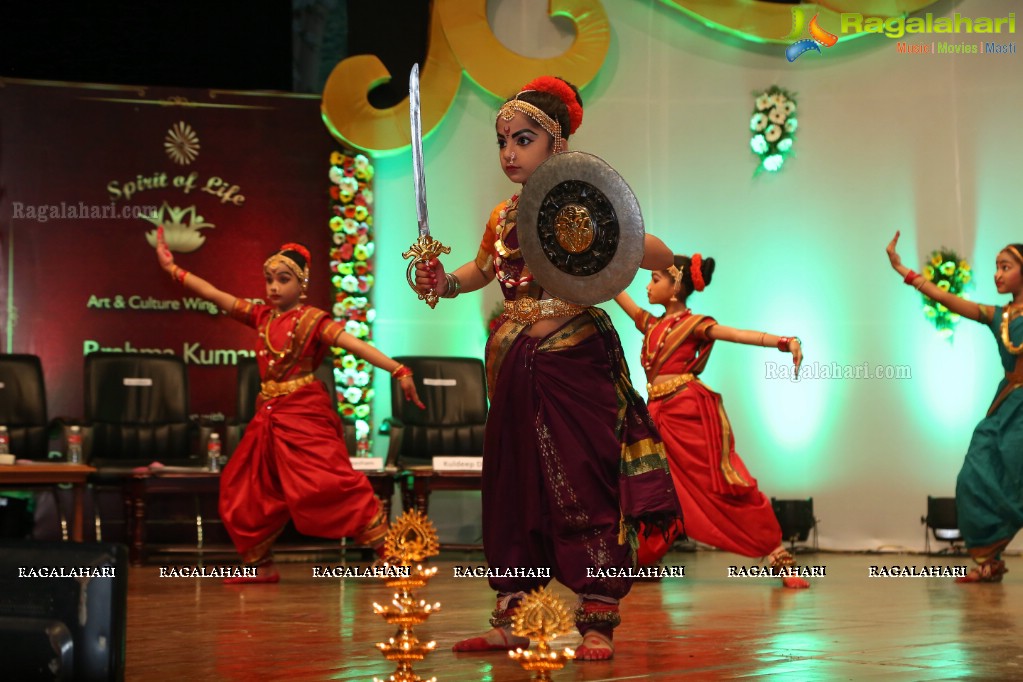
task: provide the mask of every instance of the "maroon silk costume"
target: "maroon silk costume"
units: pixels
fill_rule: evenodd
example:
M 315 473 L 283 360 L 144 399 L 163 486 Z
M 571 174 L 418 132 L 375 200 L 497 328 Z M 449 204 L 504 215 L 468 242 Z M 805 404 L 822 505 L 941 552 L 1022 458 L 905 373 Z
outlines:
M 589 569 L 629 569 L 635 565 L 636 530 L 641 521 L 664 528 L 680 516 L 663 449 L 644 404 L 631 385 L 618 337 L 604 311 L 587 307 L 544 338 L 532 338 L 522 333 L 528 325 L 504 315 L 487 343 L 486 359 L 491 405 L 485 439 L 482 498 L 484 550 L 489 567 L 499 569 L 549 567 L 552 576 L 584 598 L 606 604 L 609 611 L 631 589 L 630 577 L 597 577 Z M 494 209 L 475 263 L 483 273 L 496 272 L 506 300 L 540 299 L 544 292 L 530 277 L 519 252 L 515 229 L 516 197 Z M 529 577 L 490 578 L 490 586 L 499 592 L 499 611 L 508 608 L 514 597 L 548 583 L 549 579 Z M 583 615 L 577 622 L 596 622 L 600 618 Z M 614 625 L 616 613 L 604 619 Z
M 666 447 L 671 472 L 684 514 L 686 534 L 693 540 L 748 557 L 767 556 L 781 544 L 781 530 L 769 500 L 758 488 L 735 449 L 733 433 L 721 397 L 697 378 L 706 365 L 713 343 L 706 333 L 716 323 L 713 318 L 688 313 L 657 318 L 642 310 L 635 319 L 637 328 L 644 333 L 643 362 L 649 382 L 659 375 L 692 375 L 673 392 L 660 398 L 649 398 L 649 410 Z M 641 542 L 640 563 L 646 565 L 658 562 L 671 546 L 655 536 Z
M 257 399 L 255 415 L 222 474 L 219 507 L 222 520 L 243 559 L 251 564 L 264 559 L 289 518 L 301 533 L 328 538 L 353 537 L 367 528 L 379 513 L 379 503 L 366 476 L 353 470 L 344 445 L 342 423 L 322 382 L 310 379 L 343 328 L 323 311 L 305 305 L 277 316 L 272 307 L 252 304 L 239 298 L 230 316 L 261 331 L 257 347 L 257 359 L 265 391 Z M 269 344 L 262 340 L 268 334 Z

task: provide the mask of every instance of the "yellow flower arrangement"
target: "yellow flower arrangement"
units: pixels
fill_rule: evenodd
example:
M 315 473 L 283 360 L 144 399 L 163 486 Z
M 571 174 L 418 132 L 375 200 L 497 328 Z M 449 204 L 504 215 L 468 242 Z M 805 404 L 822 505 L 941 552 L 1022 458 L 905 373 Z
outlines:
M 969 298 L 964 292 L 972 280 L 970 267 L 966 260 L 961 258 L 953 251 L 943 247 L 932 252 L 929 263 L 923 267 L 923 276 L 942 290 L 963 298 Z M 950 311 L 947 307 L 924 295 L 924 316 L 933 323 L 941 336 L 951 341 L 960 316 Z

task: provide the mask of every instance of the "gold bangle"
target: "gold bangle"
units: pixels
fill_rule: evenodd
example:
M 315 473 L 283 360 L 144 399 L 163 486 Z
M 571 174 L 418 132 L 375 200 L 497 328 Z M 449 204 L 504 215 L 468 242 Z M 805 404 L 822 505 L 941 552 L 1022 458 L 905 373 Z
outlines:
M 396 375 L 405 365 L 399 363 L 397 367 L 393 370 L 390 373 L 392 377 Z
M 451 273 L 446 273 L 445 278 L 447 286 L 445 292 L 442 297 L 445 298 L 454 298 L 458 296 L 460 292 L 461 286 L 459 278 L 455 275 Z

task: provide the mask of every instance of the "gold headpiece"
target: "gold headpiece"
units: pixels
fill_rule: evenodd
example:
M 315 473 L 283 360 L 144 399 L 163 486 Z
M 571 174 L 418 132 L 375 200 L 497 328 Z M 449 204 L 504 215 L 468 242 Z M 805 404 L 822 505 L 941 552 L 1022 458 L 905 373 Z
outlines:
M 562 147 L 562 137 L 560 124 L 539 108 L 528 102 L 518 99 L 519 95 L 530 91 L 524 91 L 517 94 L 516 97 L 504 103 L 497 114 L 502 120 L 509 121 L 519 112 L 527 116 L 543 128 L 546 132 L 552 136 L 554 143 L 553 147 L 554 153 L 560 152 Z
M 307 264 L 305 268 L 300 268 L 295 260 L 282 253 L 277 253 L 270 256 L 264 263 L 264 270 L 269 271 L 276 269 L 282 265 L 295 275 L 300 281 L 302 293 L 299 299 L 306 300 L 309 281 L 309 268 Z
M 1011 245 L 1006 246 L 1004 250 L 1009 251 L 1017 260 L 1023 266 L 1023 256 L 1015 246 L 1010 244 Z

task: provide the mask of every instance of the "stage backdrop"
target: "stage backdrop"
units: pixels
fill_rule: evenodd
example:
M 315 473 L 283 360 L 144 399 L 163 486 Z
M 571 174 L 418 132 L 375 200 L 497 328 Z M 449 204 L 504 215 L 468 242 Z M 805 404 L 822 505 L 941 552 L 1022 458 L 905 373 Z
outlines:
M 258 299 L 264 295 L 262 262 L 283 241 L 303 241 L 312 251 L 310 303 L 330 310 L 328 263 L 329 158 L 337 146 L 320 122 L 319 98 L 271 94 L 29 82 L 0 80 L 0 239 L 2 243 L 2 351 L 39 354 L 44 368 L 51 416 L 82 414 L 82 356 L 95 349 L 182 355 L 190 367 L 192 413 L 229 415 L 234 411 L 235 361 L 254 349 L 255 334 L 185 291 L 159 268 L 154 252 L 156 224 L 164 225 L 177 262 L 237 296 Z

